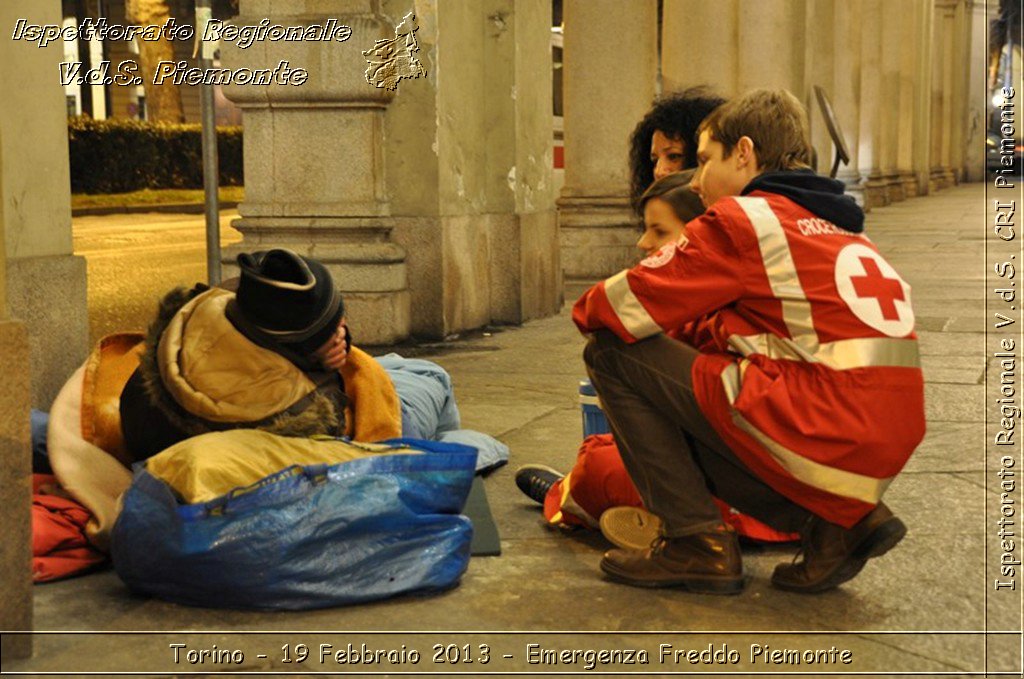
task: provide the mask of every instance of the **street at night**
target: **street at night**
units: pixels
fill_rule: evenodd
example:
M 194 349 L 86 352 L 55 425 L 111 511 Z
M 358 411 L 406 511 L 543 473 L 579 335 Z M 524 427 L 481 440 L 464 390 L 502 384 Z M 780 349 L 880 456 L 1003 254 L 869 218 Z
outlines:
M 1024 45 L 1024 0 L 509 0 L 505 1 L 0 0 L 0 316 L 0 543 L 0 675 L 443 675 L 1024 676 Z
M 86 258 L 88 269 L 88 303 L 90 344 L 112 332 L 145 329 L 154 316 L 157 300 L 172 287 L 206 281 L 205 226 L 203 214 L 132 213 L 73 218 L 74 253 Z M 239 215 L 236 209 L 221 212 L 221 247 L 241 240 L 241 235 L 229 225 Z

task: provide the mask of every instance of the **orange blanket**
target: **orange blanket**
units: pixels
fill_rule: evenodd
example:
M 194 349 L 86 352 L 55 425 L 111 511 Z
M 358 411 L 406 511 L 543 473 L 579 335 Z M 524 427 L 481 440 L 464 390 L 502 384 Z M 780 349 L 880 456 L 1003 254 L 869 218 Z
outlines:
M 352 345 L 345 364 L 341 369 L 349 404 L 346 408 L 346 435 L 358 442 L 376 442 L 401 436 L 401 404 L 392 382 L 386 371 L 373 357 Z

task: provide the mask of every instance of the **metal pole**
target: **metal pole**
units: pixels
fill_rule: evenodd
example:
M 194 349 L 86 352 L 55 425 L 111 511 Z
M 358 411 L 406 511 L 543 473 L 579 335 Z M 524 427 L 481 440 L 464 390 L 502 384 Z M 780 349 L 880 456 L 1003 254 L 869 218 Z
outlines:
M 88 78 L 86 82 L 79 85 L 79 100 L 81 104 L 81 113 L 94 118 L 94 112 L 92 100 L 92 79 Z M 78 52 L 78 58 L 82 65 L 82 72 L 87 73 L 92 69 L 90 45 L 90 40 L 83 34 L 79 34 L 77 42 Z M 82 21 L 89 15 L 86 9 L 85 0 L 75 0 L 75 14 L 76 24 L 81 25 Z
M 219 171 L 213 84 L 200 84 L 200 95 L 202 131 L 202 155 L 204 187 L 208 282 L 212 287 L 221 283 L 219 207 L 218 203 Z M 201 41 L 207 24 L 212 17 L 212 0 L 196 0 L 196 34 L 199 67 L 204 69 L 212 67 L 214 45 Z

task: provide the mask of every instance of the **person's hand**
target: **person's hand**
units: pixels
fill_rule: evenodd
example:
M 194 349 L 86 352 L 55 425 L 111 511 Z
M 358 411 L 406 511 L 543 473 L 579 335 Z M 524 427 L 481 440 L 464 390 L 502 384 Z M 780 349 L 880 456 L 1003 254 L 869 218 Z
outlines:
M 345 363 L 347 359 L 347 342 L 348 330 L 343 318 L 332 337 L 314 353 L 314 357 L 318 360 L 323 367 L 330 370 L 339 370 Z

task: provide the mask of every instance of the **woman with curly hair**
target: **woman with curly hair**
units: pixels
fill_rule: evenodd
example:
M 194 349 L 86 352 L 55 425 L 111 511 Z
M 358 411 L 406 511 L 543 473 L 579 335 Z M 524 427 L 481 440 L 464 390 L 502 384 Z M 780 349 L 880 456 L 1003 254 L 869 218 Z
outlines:
M 696 167 L 696 133 L 701 121 L 726 100 L 714 95 L 706 86 L 697 86 L 678 92 L 671 93 L 659 98 L 633 131 L 630 140 L 629 164 L 630 168 L 630 202 L 638 216 L 643 216 L 639 200 L 652 182 L 674 172 Z

